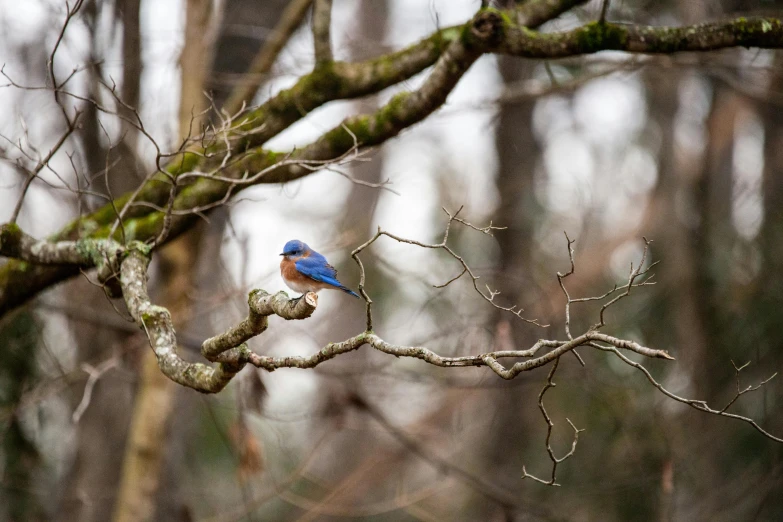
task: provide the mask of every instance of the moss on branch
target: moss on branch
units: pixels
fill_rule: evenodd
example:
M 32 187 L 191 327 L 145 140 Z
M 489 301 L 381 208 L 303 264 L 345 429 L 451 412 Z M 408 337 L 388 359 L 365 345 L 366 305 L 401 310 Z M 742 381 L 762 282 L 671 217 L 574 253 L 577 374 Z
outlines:
M 608 50 L 622 51 L 634 53 L 653 53 L 702 52 L 733 47 L 783 48 L 783 25 L 780 20 L 773 18 L 739 18 L 734 20 L 681 27 L 661 27 L 593 22 L 567 32 L 542 33 L 512 24 L 505 28 L 506 38 L 491 51 L 531 58 L 551 59 L 577 56 Z

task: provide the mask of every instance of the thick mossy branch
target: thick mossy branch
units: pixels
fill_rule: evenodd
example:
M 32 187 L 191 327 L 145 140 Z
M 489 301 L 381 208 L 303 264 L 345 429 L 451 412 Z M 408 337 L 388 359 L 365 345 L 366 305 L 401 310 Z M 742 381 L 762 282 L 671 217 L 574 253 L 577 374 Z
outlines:
M 311 292 L 306 294 L 300 299 L 290 300 L 285 292 L 281 292 L 271 295 L 264 291 L 256 289 L 249 294 L 248 303 L 249 313 L 247 318 L 226 332 L 206 340 L 202 345 L 201 352 L 206 359 L 212 361 L 220 360 L 219 356 L 228 350 L 239 346 L 250 339 L 263 333 L 268 328 L 268 317 L 273 314 L 288 320 L 299 320 L 309 318 L 317 307 L 318 298 L 316 294 Z
M 127 308 L 135 322 L 146 331 L 152 348 L 155 353 L 161 371 L 169 378 L 177 383 L 205 393 L 216 393 L 223 389 L 228 383 L 245 365 L 242 354 L 246 347 L 237 350 L 236 361 L 220 363 L 215 367 L 197 363 L 187 363 L 177 354 L 177 339 L 169 311 L 163 307 L 152 305 L 147 292 L 147 271 L 149 260 L 148 255 L 140 248 L 135 248 L 132 244 L 122 262 L 120 280 Z
M 105 282 L 111 279 L 118 272 L 121 247 L 117 242 L 88 238 L 71 241 L 58 241 L 38 240 L 28 235 L 14 223 L 0 225 L 0 256 L 12 258 L 0 268 L 0 317 L 12 307 L 34 295 L 30 286 L 42 289 L 67 278 L 78 274 L 81 269 L 97 268 L 100 281 Z
M 325 103 L 335 100 L 356 98 L 375 93 L 408 79 L 434 64 L 449 45 L 459 37 L 462 25 L 442 29 L 425 39 L 405 49 L 363 62 L 355 63 L 336 62 L 316 68 L 313 72 L 304 76 L 291 88 L 282 91 L 243 117 L 238 132 L 245 135 L 234 143 L 237 152 L 260 146 L 274 136 Z
M 172 381 L 204 393 L 216 393 L 222 390 L 245 365 L 252 354 L 244 342 L 264 332 L 268 325 L 267 316 L 277 315 L 285 319 L 303 319 L 309 317 L 317 307 L 317 294 L 309 293 L 299 299 L 292 300 L 283 292 L 271 295 L 261 290 L 255 290 L 249 294 L 248 304 L 250 309 L 249 317 L 226 332 L 205 341 L 202 346 L 202 353 L 208 360 L 219 363 L 214 367 L 203 364 L 185 362 L 177 352 L 177 339 L 170 313 L 166 308 L 152 304 L 147 291 L 147 273 L 150 252 L 147 245 L 133 241 L 122 254 L 120 281 L 125 302 L 132 318 L 146 333 L 161 370 Z
M 37 240 L 24 232 L 14 223 L 0 225 L 0 256 L 12 258 L 0 271 L 0 304 L 6 299 L 13 300 L 13 292 L 24 289 L 24 279 L 32 276 L 32 280 L 38 280 L 36 275 L 41 274 L 42 281 L 47 281 L 46 275 L 51 274 L 57 277 L 61 274 L 69 275 L 78 273 L 82 269 L 97 268 L 100 282 L 114 281 L 119 269 L 119 256 L 122 250 L 122 246 L 113 241 L 88 238 L 71 241 L 57 241 Z M 17 270 L 7 270 L 9 265 Z
M 773 18 L 738 18 L 732 21 L 709 23 L 683 27 L 658 27 L 594 22 L 570 31 L 553 33 L 541 33 L 510 23 L 506 18 L 505 37 L 502 43 L 491 51 L 530 58 L 553 59 L 589 54 L 607 50 L 624 51 L 632 53 L 656 53 L 701 52 L 734 47 L 783 48 L 783 22 Z
M 73 241 L 44 241 L 37 240 L 24 232 L 14 223 L 0 225 L 0 255 L 30 263 L 42 265 L 74 265 L 87 268 L 98 267 L 114 259 L 120 249 L 120 245 L 115 242 L 92 239 L 84 239 Z

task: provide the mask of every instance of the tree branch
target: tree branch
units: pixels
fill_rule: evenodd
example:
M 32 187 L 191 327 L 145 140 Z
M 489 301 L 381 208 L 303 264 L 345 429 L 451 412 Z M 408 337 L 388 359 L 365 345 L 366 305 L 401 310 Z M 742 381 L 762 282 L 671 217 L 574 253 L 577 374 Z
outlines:
M 497 47 L 491 51 L 530 58 L 553 59 L 589 54 L 607 50 L 623 51 L 631 53 L 656 53 L 701 52 L 734 47 L 783 48 L 783 23 L 777 18 L 737 18 L 730 21 L 706 23 L 697 25 L 680 27 L 663 27 L 594 22 L 570 31 L 553 33 L 540 33 L 505 21 L 503 31 L 505 36 Z
M 614 353 L 619 358 L 626 364 L 642 372 L 650 383 L 662 393 L 666 396 L 676 401 L 687 405 L 699 411 L 740 421 L 747 423 L 767 438 L 779 443 L 783 443 L 783 438 L 775 436 L 765 430 L 754 420 L 748 417 L 726 412 L 727 407 L 720 410 L 712 408 L 707 405 L 706 401 L 693 399 L 688 399 L 680 396 L 672 392 L 667 389 L 655 379 L 646 367 L 639 363 L 629 359 L 614 347 L 606 347 L 598 345 L 593 345 L 594 347 Z M 760 383 L 759 387 L 769 382 L 775 375 Z
M 331 18 L 332 0 L 314 0 L 313 7 L 312 24 L 312 28 L 314 40 L 314 51 L 316 63 L 316 68 L 330 63 L 333 59 L 332 55 L 330 29 L 331 23 Z
M 147 291 L 147 269 L 149 261 L 147 249 L 143 245 L 133 244 L 121 266 L 121 283 L 127 308 L 135 322 L 146 331 L 162 372 L 174 382 L 204 392 L 217 393 L 246 365 L 237 357 L 237 362 L 227 363 L 219 363 L 215 368 L 199 363 L 187 363 L 177 353 L 177 341 L 170 313 L 165 308 L 151 304 Z
M 286 318 L 305 318 L 312 314 L 317 303 L 314 294 L 297 301 L 285 303 L 285 297 L 282 293 L 272 296 L 261 291 L 251 293 L 249 301 L 251 308 L 249 317 L 238 326 L 221 335 L 208 339 L 201 348 L 209 359 L 222 361 L 214 367 L 199 363 L 187 363 L 177 354 L 177 340 L 169 311 L 165 308 L 151 304 L 147 290 L 147 269 L 149 261 L 149 248 L 135 241 L 129 246 L 121 265 L 120 281 L 128 310 L 135 322 L 146 331 L 162 372 L 173 381 L 201 392 L 216 393 L 222 390 L 228 383 L 246 364 L 250 352 L 244 341 L 266 329 L 266 316 L 279 311 Z
M 73 265 L 86 268 L 100 267 L 106 263 L 113 264 L 121 248 L 119 244 L 109 240 L 84 239 L 73 241 L 64 241 L 54 242 L 43 240 L 37 240 L 25 233 L 14 223 L 8 223 L 0 226 L 0 255 L 40 265 Z
M 262 290 L 253 290 L 248 297 L 249 314 L 247 318 L 224 333 L 206 340 L 202 345 L 201 354 L 210 361 L 217 361 L 222 353 L 240 345 L 252 338 L 264 332 L 268 326 L 268 316 L 275 315 L 287 320 L 300 320 L 308 318 L 316 310 L 318 298 L 316 294 L 311 292 L 306 294 L 300 299 L 290 300 L 284 292 L 271 295 Z
M 553 380 L 556 371 L 558 367 L 559 359 L 556 359 L 547 377 L 547 381 L 538 396 L 538 407 L 547 425 L 547 433 L 545 443 L 547 453 L 552 463 L 551 476 L 549 480 L 545 480 L 528 473 L 525 466 L 522 467 L 523 479 L 530 478 L 545 485 L 556 486 L 561 485 L 556 482 L 556 474 L 558 465 L 572 456 L 576 450 L 579 434 L 585 429 L 579 429 L 568 419 L 566 419 L 574 431 L 574 435 L 570 451 L 569 451 L 561 457 L 556 457 L 554 451 L 551 446 L 551 438 L 554 426 L 554 423 L 549 415 L 543 402 L 544 396 L 548 390 L 556 386 Z
M 364 332 L 341 342 L 329 344 L 313 355 L 278 357 L 260 355 L 250 352 L 247 362 L 271 372 L 281 368 L 311 369 L 341 354 L 356 350 L 366 345 L 384 353 L 398 357 L 409 357 L 418 359 L 435 366 L 447 368 L 456 367 L 488 366 L 501 377 L 508 380 L 512 379 L 521 373 L 547 365 L 566 353 L 580 346 L 588 346 L 591 342 L 598 341 L 604 342 L 617 348 L 632 351 L 644 356 L 674 360 L 666 351 L 650 349 L 633 342 L 594 332 L 588 332 L 569 341 L 540 340 L 529 349 L 521 350 L 492 352 L 470 356 L 452 357 L 443 357 L 425 347 L 394 345 L 369 332 Z M 553 347 L 554 349 L 541 356 L 515 364 L 508 370 L 497 359 L 511 357 L 531 357 L 544 347 Z

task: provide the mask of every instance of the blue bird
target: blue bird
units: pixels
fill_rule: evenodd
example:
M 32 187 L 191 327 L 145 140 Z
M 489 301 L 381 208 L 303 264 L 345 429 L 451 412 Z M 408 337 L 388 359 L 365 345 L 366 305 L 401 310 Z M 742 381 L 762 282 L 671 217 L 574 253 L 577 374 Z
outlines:
M 291 240 L 286 243 L 282 254 L 283 258 L 280 263 L 281 275 L 286 285 L 293 290 L 304 294 L 308 292 L 317 292 L 323 289 L 338 289 L 358 298 L 357 294 L 338 281 L 337 272 L 327 261 L 324 256 L 313 250 L 304 242 L 297 240 Z

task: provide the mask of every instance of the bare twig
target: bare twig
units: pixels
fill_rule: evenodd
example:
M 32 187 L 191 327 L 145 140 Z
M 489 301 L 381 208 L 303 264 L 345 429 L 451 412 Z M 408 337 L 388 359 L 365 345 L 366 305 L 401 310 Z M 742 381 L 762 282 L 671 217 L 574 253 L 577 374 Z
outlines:
M 442 288 L 461 278 L 464 274 L 468 274 L 470 278 L 475 291 L 487 302 L 499 310 L 509 312 L 526 322 L 541 327 L 548 326 L 540 324 L 537 319 L 531 319 L 521 316 L 525 310 L 514 305 L 506 307 L 495 303 L 495 297 L 501 292 L 487 288 L 486 294 L 478 285 L 478 278 L 464 259 L 453 250 L 447 243 L 452 223 L 456 221 L 468 227 L 492 236 L 492 231 L 504 229 L 491 224 L 485 227 L 478 227 L 467 222 L 458 217 L 463 207 L 461 207 L 453 214 L 443 208 L 448 217 L 442 241 L 436 244 L 428 244 L 413 240 L 404 238 L 383 230 L 379 227 L 375 235 L 366 242 L 355 249 L 351 255 L 359 267 L 360 273 L 359 291 L 366 303 L 366 330 L 371 332 L 373 323 L 371 306 L 373 302 L 365 290 L 365 268 L 358 255 L 382 236 L 386 236 L 398 242 L 409 244 L 429 249 L 440 249 L 446 251 L 449 255 L 460 263 L 463 269 L 459 274 L 443 284 L 433 286 L 437 288 Z
M 66 18 L 55 41 L 55 43 L 47 61 L 49 77 L 52 84 L 52 91 L 55 101 L 60 108 L 64 118 L 70 125 L 71 121 L 68 115 L 66 109 L 59 98 L 59 91 L 61 86 L 58 82 L 55 73 L 55 56 L 62 42 L 68 27 L 71 21 L 82 7 L 84 0 L 77 0 L 72 8 L 70 3 L 66 0 L 65 4 L 66 8 Z M 75 69 L 65 81 L 67 82 L 76 72 Z
M 645 366 L 630 359 L 621 353 L 616 347 L 610 346 L 605 346 L 593 343 L 593 347 L 614 353 L 619 358 L 625 363 L 642 372 L 650 383 L 662 393 L 668 397 L 676 401 L 687 405 L 697 410 L 711 414 L 741 421 L 749 424 L 760 433 L 766 437 L 776 442 L 783 443 L 783 438 L 775 436 L 765 430 L 753 419 L 738 414 L 728 413 L 725 409 L 719 410 L 714 409 L 708 406 L 705 400 L 688 399 L 680 396 L 668 390 L 654 378 Z M 775 374 L 758 385 L 757 388 L 769 382 L 777 374 Z M 729 405 L 735 401 L 732 400 Z
M 592 326 L 591 329 L 598 330 L 606 325 L 604 314 L 607 309 L 630 294 L 632 288 L 637 286 L 654 285 L 655 283 L 650 281 L 651 277 L 640 283 L 635 283 L 638 278 L 646 274 L 655 266 L 660 262 L 656 261 L 645 268 L 644 267 L 652 240 L 648 240 L 647 238 L 643 238 L 645 245 L 641 258 L 636 269 L 631 262 L 628 280 L 627 284 L 623 288 L 626 290 L 612 299 L 601 307 L 599 314 L 599 322 Z
M 72 415 L 72 423 L 77 424 L 89 405 L 91 400 L 93 390 L 96 383 L 105 373 L 119 364 L 119 359 L 115 356 L 103 362 L 96 367 L 86 363 L 82 364 L 81 367 L 89 376 L 86 383 L 82 399 Z
M 564 274 L 557 272 L 558 282 L 566 298 L 565 311 L 565 321 L 564 325 L 566 334 L 570 340 L 573 338 L 570 330 L 570 306 L 573 301 L 565 287 L 564 283 L 564 279 L 572 275 L 575 271 L 574 251 L 572 247 L 575 241 L 570 239 L 565 231 L 564 232 L 567 242 L 567 248 L 570 264 L 570 268 L 568 272 Z M 584 361 L 578 352 L 574 349 L 573 353 L 582 366 L 584 367 L 585 365 Z
M 66 1 L 66 16 L 47 61 L 48 72 L 52 85 L 51 89 L 56 103 L 60 109 L 66 125 L 66 129 L 45 157 L 39 158 L 34 168 L 28 171 L 24 169 L 27 173 L 19 198 L 11 216 L 10 223 L 16 223 L 28 190 L 33 181 L 44 167 L 48 167 L 49 163 L 53 157 L 62 147 L 77 127 L 81 112 L 77 110 L 72 118 L 69 114 L 59 97 L 61 86 L 68 82 L 76 73 L 76 69 L 67 77 L 63 84 L 59 84 L 55 72 L 55 57 L 71 21 L 82 7 L 84 0 L 77 0 L 73 7 Z M 32 161 L 33 158 L 24 152 L 21 143 L 17 148 Z M 15 85 L 15 84 L 0 67 L 0 73 Z M 38 152 L 33 148 L 33 152 Z M 16 166 L 22 168 L 20 164 Z
M 554 425 L 543 403 L 544 396 L 549 389 L 556 386 L 553 379 L 559 363 L 559 358 L 555 360 L 548 375 L 546 383 L 539 394 L 538 399 L 538 406 L 547 424 L 547 433 L 545 443 L 548 455 L 552 463 L 551 476 L 549 480 L 545 480 L 528 473 L 524 465 L 522 469 L 523 473 L 522 478 L 530 478 L 545 485 L 556 486 L 561 485 L 556 482 L 556 473 L 558 464 L 573 456 L 576 450 L 579 433 L 585 429 L 578 429 L 568 418 L 567 421 L 574 431 L 574 436 L 570 451 L 561 457 L 557 458 L 551 446 L 551 437 Z
M 610 296 L 619 289 L 625 289 L 623 293 L 615 297 L 601 307 L 599 314 L 599 322 L 592 326 L 591 330 L 598 330 L 606 325 L 604 314 L 608 308 L 629 295 L 632 288 L 656 284 L 652 280 L 652 275 L 643 281 L 637 282 L 638 278 L 648 273 L 659 261 L 653 263 L 643 270 L 651 241 L 644 238 L 645 246 L 639 264 L 636 268 L 631 264 L 628 282 L 622 287 L 615 286 L 603 295 L 579 298 L 572 298 L 565 286 L 564 280 L 575 273 L 575 262 L 573 245 L 576 241 L 569 238 L 568 234 L 564 232 L 567 243 L 567 248 L 570 266 L 569 272 L 564 273 L 557 272 L 558 283 L 566 298 L 565 311 L 565 332 L 569 339 L 573 338 L 570 330 L 571 318 L 571 304 L 595 301 L 602 301 Z M 577 353 L 580 362 L 584 367 L 584 363 Z
M 36 166 L 31 170 L 24 169 L 27 175 L 20 194 L 9 222 L 16 223 L 28 190 L 34 179 L 36 179 L 43 168 L 48 167 L 49 163 L 53 157 L 62 147 L 76 129 L 81 113 L 77 110 L 73 118 L 66 117 L 67 121 L 67 127 L 53 146 L 46 155 L 38 160 Z
M 736 401 L 740 397 L 746 393 L 756 391 L 776 377 L 777 372 L 773 373 L 772 375 L 755 386 L 749 384 L 745 389 L 740 389 L 740 372 L 750 364 L 750 361 L 738 367 L 732 360 L 732 364 L 735 368 L 736 386 L 736 394 L 720 412 L 723 413 L 727 411 Z

